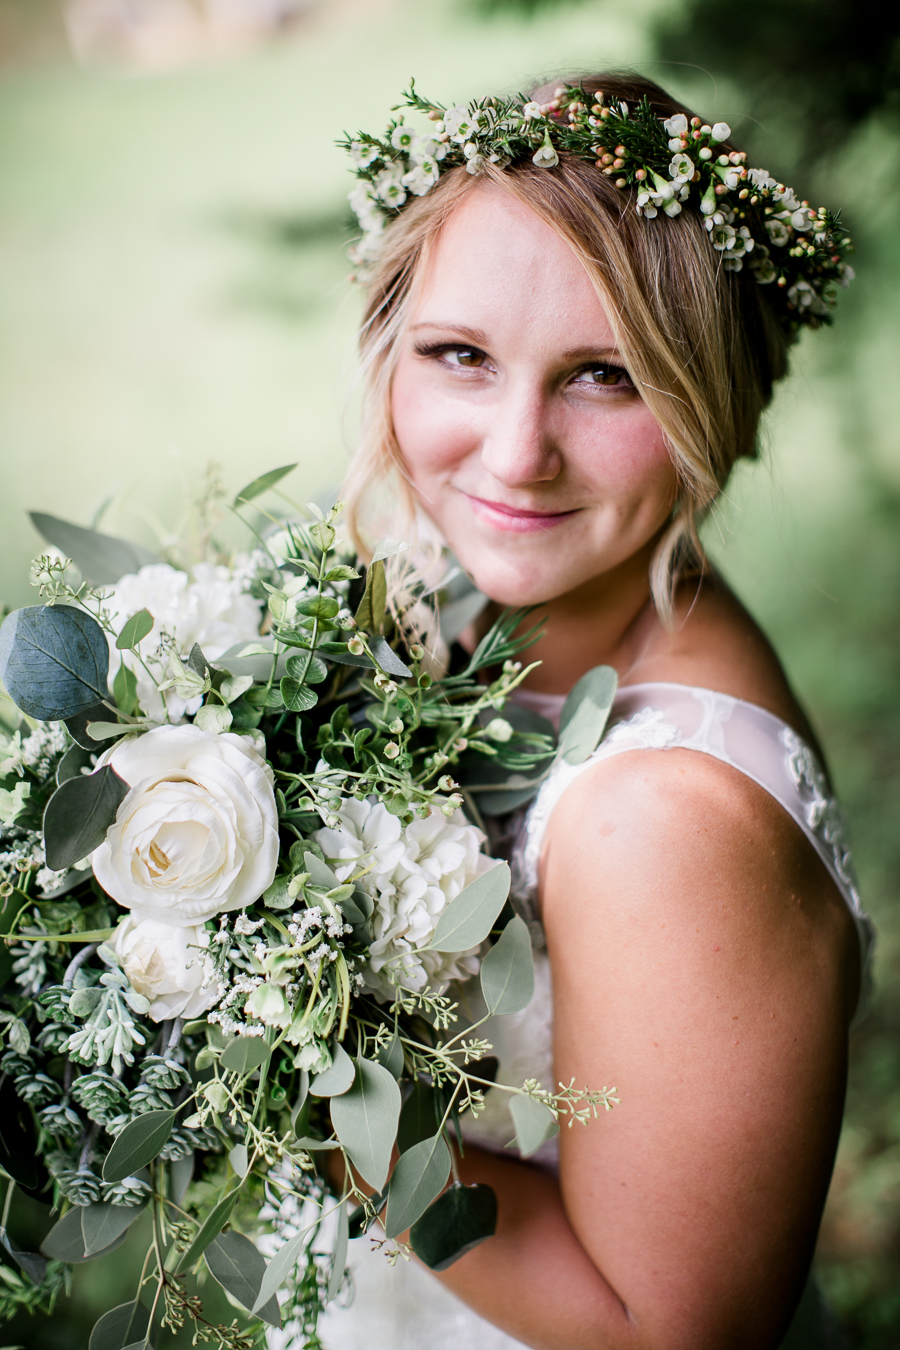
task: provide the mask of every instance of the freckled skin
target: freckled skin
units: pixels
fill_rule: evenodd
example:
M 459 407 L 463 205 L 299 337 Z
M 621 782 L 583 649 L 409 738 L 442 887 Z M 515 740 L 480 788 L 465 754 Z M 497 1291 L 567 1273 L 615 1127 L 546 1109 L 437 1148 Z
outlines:
M 586 771 L 565 793 L 548 829 L 540 872 L 540 896 L 553 977 L 555 1078 L 598 1087 L 615 1082 L 623 1099 L 608 1117 L 560 1133 L 560 1179 L 517 1160 L 467 1148 L 460 1177 L 493 1185 L 499 1197 L 499 1233 L 439 1277 L 481 1315 L 537 1350 L 776 1350 L 802 1289 L 833 1161 L 844 1094 L 847 1025 L 858 993 L 858 948 L 847 908 L 800 829 L 760 787 L 728 765 L 691 751 L 621 754 Z M 542 604 L 548 617 L 545 635 L 529 655 L 542 661 L 529 686 L 563 694 L 596 663 L 615 665 L 622 683 L 669 681 L 715 689 L 763 706 L 811 740 L 812 734 L 765 637 L 720 581 L 687 582 L 676 597 L 675 627 L 666 630 L 650 602 L 648 564 L 675 497 L 676 479 L 658 426 L 632 385 L 609 318 L 574 253 L 546 224 L 495 186 L 478 186 L 452 214 L 434 251 L 399 358 L 393 389 L 394 429 L 413 489 L 464 567 L 498 606 Z

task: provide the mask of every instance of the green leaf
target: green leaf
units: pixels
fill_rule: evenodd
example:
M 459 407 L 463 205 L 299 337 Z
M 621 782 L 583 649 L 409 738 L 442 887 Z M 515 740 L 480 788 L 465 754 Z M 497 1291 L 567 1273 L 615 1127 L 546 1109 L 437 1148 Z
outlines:
M 299 1148 L 309 1152 L 324 1151 L 340 1148 L 340 1143 L 332 1140 L 323 1140 L 308 1136 L 297 1136 L 293 1142 Z
M 447 1106 L 448 1098 L 446 1089 L 435 1087 L 421 1079 L 416 1079 L 403 1104 L 398 1127 L 397 1144 L 400 1154 L 404 1153 L 416 1144 L 433 1136 L 438 1128 Z
M 254 479 L 240 492 L 235 497 L 233 505 L 236 509 L 240 504 L 251 501 L 267 490 L 273 487 L 285 477 L 296 467 L 296 462 L 270 471 Z
M 374 659 L 383 672 L 389 675 L 405 678 L 413 673 L 396 654 L 384 637 L 376 635 L 369 638 L 369 648 Z
M 97 622 L 84 611 L 70 606 L 27 606 L 8 615 L 0 628 L 0 676 L 10 696 L 22 712 L 39 720 L 65 720 L 108 698 L 109 651 L 105 635 Z
M 612 667 L 598 665 L 586 673 L 576 684 L 567 697 L 560 716 L 560 735 L 557 752 L 558 757 L 573 765 L 583 763 L 597 747 L 605 729 L 617 688 L 617 673 Z
M 375 662 L 365 653 L 355 654 L 348 651 L 346 640 L 342 642 L 327 642 L 319 643 L 316 649 L 319 654 L 326 656 L 334 663 L 369 669 L 376 669 Z
M 127 716 L 133 715 L 137 706 L 137 679 L 135 673 L 122 661 L 113 682 L 113 692 L 114 700 L 119 711 Z M 126 728 L 118 729 L 118 734 L 123 734 Z
M 325 1301 L 326 1305 L 336 1297 L 343 1283 L 344 1274 L 346 1265 L 349 1233 L 349 1223 L 346 1203 L 341 1203 L 338 1207 L 336 1221 L 336 1230 L 333 1249 L 332 1266 Z
M 306 655 L 293 655 L 286 660 L 286 671 L 289 676 L 308 685 L 314 685 L 322 682 L 327 678 L 328 672 L 326 664 L 316 656 Z
M 385 1232 L 388 1238 L 397 1237 L 418 1219 L 443 1188 L 450 1173 L 451 1162 L 450 1153 L 441 1131 L 433 1136 L 416 1144 L 401 1155 L 393 1171 L 388 1192 L 387 1210 L 384 1222 Z
M 127 1230 L 123 1230 L 116 1239 L 105 1248 L 88 1256 L 85 1251 L 81 1223 L 81 1209 L 76 1206 L 69 1210 L 65 1216 L 57 1222 L 47 1235 L 41 1245 L 41 1253 L 50 1258 L 64 1261 L 70 1264 L 80 1264 L 103 1256 L 121 1246 L 125 1239 Z
M 205 1254 L 206 1262 L 211 1274 L 225 1290 L 249 1311 L 254 1308 L 266 1270 L 266 1262 L 254 1244 L 242 1234 L 230 1231 L 221 1234 L 208 1247 Z M 281 1318 L 277 1301 L 273 1296 L 257 1310 L 256 1316 L 280 1330 Z
M 410 1233 L 410 1241 L 416 1255 L 432 1270 L 443 1271 L 473 1248 L 493 1235 L 496 1231 L 497 1205 L 496 1196 L 491 1187 L 478 1184 L 473 1186 L 455 1185 L 438 1198 L 413 1226 Z
M 110 827 L 115 821 L 118 808 L 130 790 L 129 785 L 108 764 L 92 774 L 69 778 L 51 796 L 44 813 L 43 826 L 47 866 L 55 870 L 62 870 L 84 859 L 103 842 Z
M 194 1154 L 191 1152 L 170 1162 L 169 1167 L 169 1198 L 177 1205 L 181 1205 L 193 1175 L 194 1165 Z
M 527 926 L 520 917 L 515 916 L 507 924 L 500 938 L 483 959 L 480 975 L 482 990 L 488 1010 L 493 1015 L 505 1015 L 521 1011 L 530 1003 L 534 990 L 534 971 L 531 940 Z
M 516 1131 L 516 1143 L 522 1157 L 529 1157 L 546 1141 L 558 1134 L 559 1126 L 551 1111 L 535 1098 L 523 1095 L 513 1095 L 509 1103 L 509 1108 Z
M 116 1307 L 105 1313 L 95 1324 L 91 1333 L 88 1350 L 125 1350 L 147 1336 L 150 1320 L 150 1312 L 139 1303 L 134 1301 Z
M 340 885 L 337 877 L 330 867 L 316 855 L 311 852 L 305 852 L 304 857 L 305 870 L 309 873 L 311 884 L 329 891 Z
M 115 585 L 124 575 L 138 572 L 142 566 L 161 563 L 161 559 L 149 550 L 128 541 L 77 525 L 43 513 L 32 512 L 29 517 L 37 531 L 50 543 L 58 548 L 74 562 L 85 580 L 95 586 Z
M 503 907 L 510 888 L 510 871 L 507 863 L 499 863 L 467 885 L 447 907 L 441 915 L 429 946 L 431 950 L 442 952 L 455 952 L 467 950 L 480 944 L 488 935 Z
M 384 626 L 387 594 L 384 566 L 382 561 L 373 561 L 367 569 L 365 592 L 355 615 L 357 626 L 368 634 L 380 632 Z
M 394 1078 L 386 1068 L 363 1058 L 356 1060 L 356 1077 L 350 1089 L 342 1095 L 333 1097 L 331 1104 L 331 1118 L 336 1133 L 354 1165 L 366 1181 L 377 1190 L 382 1190 L 387 1179 L 392 1149 L 396 1136 L 401 1103 L 400 1091 Z
M 280 683 L 280 690 L 284 705 L 289 711 L 298 712 L 307 711 L 316 705 L 318 698 L 316 692 L 305 684 L 289 676 L 284 676 Z
M 72 717 L 65 719 L 65 724 L 70 734 L 78 745 L 96 754 L 98 747 L 93 737 L 89 734 L 88 727 L 109 716 L 109 710 L 102 704 L 96 704 Z
M 59 785 L 71 778 L 83 776 L 82 769 L 93 770 L 92 753 L 76 743 L 70 746 L 60 760 L 57 770 L 57 784 Z
M 316 594 L 300 599 L 296 602 L 296 612 L 307 617 L 313 617 L 325 620 L 329 620 L 335 617 L 339 612 L 341 607 L 340 603 L 335 597 L 319 594 Z
M 246 1074 L 268 1062 L 273 1051 L 261 1037 L 236 1037 L 225 1049 L 219 1059 L 220 1065 L 228 1070 L 242 1074 Z
M 217 1203 L 206 1217 L 190 1245 L 177 1261 L 173 1274 L 178 1275 L 190 1269 L 220 1232 L 228 1220 L 240 1194 L 241 1186 L 236 1186 Z
M 329 1068 L 313 1076 L 309 1085 L 309 1095 L 320 1097 L 337 1097 L 347 1092 L 353 1084 L 356 1074 L 354 1063 L 340 1044 L 336 1043 L 333 1049 L 333 1060 Z
M 43 1280 L 46 1274 L 47 1263 L 45 1258 L 36 1253 L 19 1250 L 11 1240 L 5 1228 L 0 1227 L 0 1243 L 31 1282 L 39 1285 Z
M 401 553 L 408 550 L 411 546 L 410 544 L 390 538 L 385 538 L 377 546 L 374 552 L 372 560 L 373 563 Z
M 138 611 L 127 619 L 116 640 L 116 647 L 120 650 L 130 650 L 137 646 L 152 630 L 154 623 L 154 616 L 145 608 Z
M 102 1179 L 108 1183 L 115 1183 L 132 1174 L 156 1158 L 170 1136 L 176 1116 L 175 1110 L 152 1110 L 141 1115 L 127 1125 L 116 1138 L 103 1166 Z
M 401 1078 L 404 1067 L 404 1055 L 402 1043 L 399 1036 L 395 1033 L 384 1047 L 378 1051 L 378 1062 L 386 1068 L 397 1081 Z
M 92 1256 L 110 1246 L 144 1211 L 147 1205 L 129 1206 L 116 1205 L 108 1202 L 100 1202 L 81 1207 L 81 1222 L 85 1256 Z

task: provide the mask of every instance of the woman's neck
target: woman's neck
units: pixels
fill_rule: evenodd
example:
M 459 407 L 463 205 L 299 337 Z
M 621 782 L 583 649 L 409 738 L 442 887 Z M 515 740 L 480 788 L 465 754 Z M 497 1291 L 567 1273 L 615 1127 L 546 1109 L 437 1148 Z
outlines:
M 542 663 L 528 677 L 523 686 L 536 692 L 565 694 L 588 669 L 600 664 L 612 665 L 622 678 L 641 657 L 654 636 L 662 636 L 661 624 L 651 602 L 649 567 L 652 545 L 611 571 L 537 608 L 523 626 L 523 630 L 545 616 L 545 625 L 541 637 L 521 655 L 522 661 Z M 501 608 L 492 602 L 478 624 L 486 630 L 499 614 Z

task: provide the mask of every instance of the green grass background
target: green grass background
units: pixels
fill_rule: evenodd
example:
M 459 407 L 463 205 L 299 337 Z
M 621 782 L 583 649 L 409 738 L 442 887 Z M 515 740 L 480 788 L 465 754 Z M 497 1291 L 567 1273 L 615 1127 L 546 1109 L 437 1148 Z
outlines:
M 347 169 L 333 142 L 344 130 L 380 127 L 411 73 L 423 91 L 445 101 L 526 84 L 535 73 L 574 68 L 635 65 L 739 129 L 753 105 L 727 78 L 653 60 L 652 25 L 674 0 L 580 0 L 540 9 L 534 17 L 470 0 L 321 0 L 281 39 L 223 59 L 156 74 L 78 67 L 69 53 L 57 5 L 49 0 L 0 0 L 0 603 L 29 604 L 28 562 L 41 546 L 24 513 L 38 508 L 88 525 L 106 502 L 103 527 L 156 547 L 185 529 L 185 509 L 213 460 L 230 491 L 272 466 L 297 460 L 291 491 L 302 501 L 339 481 L 354 432 L 353 334 L 359 300 L 346 283 Z M 820 1243 L 818 1268 L 854 1345 L 874 1350 L 900 1347 L 900 829 L 897 824 L 900 747 L 898 596 L 900 585 L 900 454 L 895 373 L 900 346 L 900 264 L 895 245 L 899 178 L 896 132 L 877 120 L 865 126 L 815 180 L 831 205 L 842 205 L 859 247 L 856 281 L 833 331 L 805 336 L 766 425 L 763 462 L 739 471 L 707 532 L 711 552 L 772 637 L 827 746 L 836 783 L 848 810 L 864 897 L 881 930 L 875 1009 L 855 1035 L 847 1119 Z M 101 1308 L 127 1296 L 130 1264 L 124 1255 L 114 1275 L 87 1266 L 50 1326 L 19 1319 L 4 1339 L 40 1350 L 82 1347 Z M 778 173 L 778 127 L 766 127 L 773 170 Z

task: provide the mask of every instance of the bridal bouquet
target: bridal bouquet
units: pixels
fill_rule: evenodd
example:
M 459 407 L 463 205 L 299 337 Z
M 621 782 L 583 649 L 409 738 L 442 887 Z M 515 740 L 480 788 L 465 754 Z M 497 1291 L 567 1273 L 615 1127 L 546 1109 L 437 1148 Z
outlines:
M 438 1271 L 494 1232 L 497 1204 L 489 1187 L 459 1184 L 451 1142 L 461 1149 L 460 1116 L 480 1112 L 497 1067 L 479 1030 L 488 1017 L 524 1009 L 534 988 L 529 930 L 508 904 L 509 866 L 485 853 L 484 819 L 523 804 L 558 754 L 583 759 L 602 735 L 612 691 L 588 676 L 568 702 L 559 746 L 508 698 L 524 677 L 520 612 L 503 615 L 469 656 L 436 667 L 435 648 L 477 609 L 459 576 L 436 591 L 402 577 L 405 545 L 385 540 L 364 570 L 338 536 L 340 505 L 298 523 L 278 520 L 251 553 L 181 569 L 115 538 L 39 515 L 33 519 L 55 548 L 34 565 L 42 603 L 10 613 L 0 629 L 0 673 L 8 696 L 0 745 L 0 1165 L 9 1179 L 1 1230 L 0 1313 L 49 1309 L 74 1264 L 108 1256 L 137 1224 L 148 1250 L 130 1302 L 105 1311 L 91 1334 L 91 1350 L 149 1347 L 186 1325 L 197 1341 L 246 1350 L 283 1323 L 313 1348 L 317 1314 L 344 1286 L 348 1239 L 378 1222 L 389 1260 L 411 1249 Z M 526 1157 L 558 1129 L 557 1118 L 587 1120 L 612 1094 L 529 1083 L 507 1090 L 518 1146 Z M 23 1251 L 7 1225 L 13 1186 L 51 1206 L 55 1222 L 37 1252 Z M 209 1274 L 249 1316 L 225 1326 L 209 1319 L 198 1291 Z M 237 511 L 273 487 L 287 469 L 257 478 L 234 500 Z

